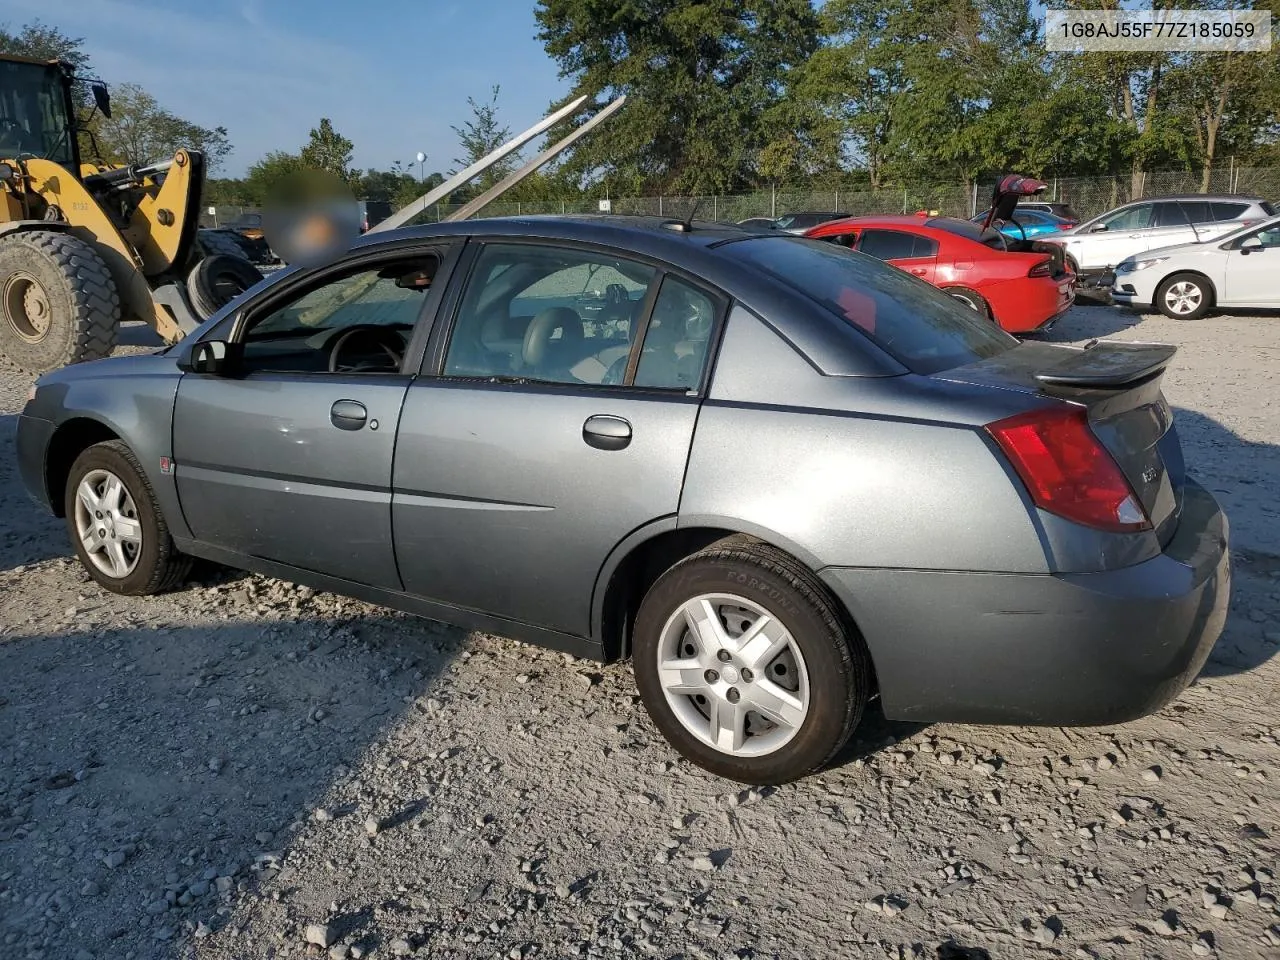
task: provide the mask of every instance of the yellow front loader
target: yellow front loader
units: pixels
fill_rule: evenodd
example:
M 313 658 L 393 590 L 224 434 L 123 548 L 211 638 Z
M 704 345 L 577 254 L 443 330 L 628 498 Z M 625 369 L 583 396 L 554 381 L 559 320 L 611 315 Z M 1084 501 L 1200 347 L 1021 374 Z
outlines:
M 205 170 L 199 151 L 181 149 L 170 159 L 144 167 L 82 162 L 76 120 L 75 78 L 70 64 L 0 54 L 0 361 L 37 374 L 72 363 L 107 356 L 114 348 L 121 322 L 141 321 L 167 341 L 176 341 L 229 300 L 262 278 L 231 234 L 197 228 Z M 90 86 L 97 110 L 110 117 L 110 103 L 105 86 L 95 81 Z

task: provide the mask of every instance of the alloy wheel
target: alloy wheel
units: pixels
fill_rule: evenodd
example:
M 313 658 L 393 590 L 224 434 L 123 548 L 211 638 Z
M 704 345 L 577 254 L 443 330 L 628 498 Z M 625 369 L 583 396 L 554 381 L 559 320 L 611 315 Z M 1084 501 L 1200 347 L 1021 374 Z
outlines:
M 703 594 L 686 601 L 677 608 L 664 625 L 658 645 L 658 678 L 666 700 L 679 722 L 694 737 L 717 750 L 735 757 L 763 756 L 782 748 L 799 732 L 810 710 L 810 683 L 801 650 L 783 623 L 759 604 L 732 594 Z

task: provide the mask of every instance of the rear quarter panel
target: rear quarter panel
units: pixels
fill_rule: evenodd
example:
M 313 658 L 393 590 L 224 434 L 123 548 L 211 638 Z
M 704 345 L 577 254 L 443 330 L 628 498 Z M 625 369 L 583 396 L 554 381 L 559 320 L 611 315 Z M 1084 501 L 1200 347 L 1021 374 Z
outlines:
M 1005 414 L 1000 398 L 951 392 L 922 377 L 829 377 L 821 375 L 763 322 L 739 306 L 730 318 L 708 398 L 699 415 L 680 508 L 680 526 L 717 526 L 753 534 L 792 552 L 813 569 L 832 566 L 1046 572 L 1046 552 L 1024 500 L 978 427 Z

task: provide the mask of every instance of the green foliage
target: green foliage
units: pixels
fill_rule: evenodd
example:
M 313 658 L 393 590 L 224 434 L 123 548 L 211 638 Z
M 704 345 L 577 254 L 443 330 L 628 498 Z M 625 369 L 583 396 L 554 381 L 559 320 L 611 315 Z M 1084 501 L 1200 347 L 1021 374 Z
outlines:
M 302 165 L 326 172 L 345 182 L 350 181 L 355 173 L 350 168 L 354 146 L 352 141 L 338 133 L 334 128 L 329 118 L 322 118 L 318 127 L 310 130 L 308 143 L 303 147 L 300 157 Z
M 770 113 L 785 99 L 790 72 L 814 51 L 817 41 L 817 14 L 807 0 L 541 0 L 535 14 L 547 52 L 560 63 L 561 74 L 574 80 L 573 96 L 587 94 L 599 107 L 621 92 L 630 96 L 626 108 L 578 145 L 564 167 L 579 183 L 596 181 L 619 194 L 644 189 L 668 192 L 702 193 L 740 189 L 757 179 L 761 151 L 774 139 L 784 141 L 771 152 L 771 163 L 786 167 L 803 161 L 790 159 L 784 137 L 776 136 L 778 115 Z
M 472 111 L 472 118 L 461 127 L 455 126 L 450 127 L 458 137 L 463 156 L 453 159 L 454 168 L 449 171 L 452 175 L 466 168 L 487 155 L 510 139 L 512 135 L 509 127 L 501 124 L 497 114 L 497 101 L 500 87 L 496 85 L 491 89 L 491 100 L 484 104 L 477 103 L 473 97 L 468 97 L 468 104 Z M 470 190 L 478 194 L 496 184 L 518 167 L 518 155 L 512 154 L 500 160 L 471 182 Z
M 122 84 L 113 89 L 111 99 L 112 118 L 96 115 L 91 123 L 97 144 L 106 160 L 117 163 L 144 164 L 159 161 L 171 156 L 181 147 L 203 151 L 208 169 L 216 170 L 232 150 L 226 127 L 204 128 L 183 119 L 160 106 L 153 96 L 136 84 Z

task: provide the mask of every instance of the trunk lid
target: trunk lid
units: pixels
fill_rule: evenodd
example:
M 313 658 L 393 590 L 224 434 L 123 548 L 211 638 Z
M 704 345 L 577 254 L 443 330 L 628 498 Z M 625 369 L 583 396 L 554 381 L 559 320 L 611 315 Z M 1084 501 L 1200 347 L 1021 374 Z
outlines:
M 1172 425 L 1172 411 L 1162 391 L 1162 377 L 1177 348 L 1167 344 L 1093 340 L 1082 347 L 1057 344 L 1026 342 L 997 356 L 936 374 L 934 378 L 1022 392 L 1074 402 L 1086 407 L 1092 431 L 1111 454 L 1146 511 L 1162 545 L 1172 537 L 1181 508 L 1185 471 L 1180 444 Z

